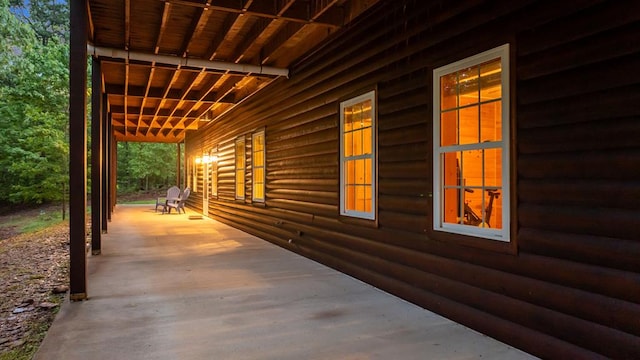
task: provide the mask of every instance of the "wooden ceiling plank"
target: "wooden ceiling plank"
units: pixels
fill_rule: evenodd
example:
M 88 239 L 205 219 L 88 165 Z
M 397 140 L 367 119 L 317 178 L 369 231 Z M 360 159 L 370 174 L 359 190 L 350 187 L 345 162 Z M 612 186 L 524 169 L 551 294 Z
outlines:
M 95 29 L 90 4 L 90 0 L 86 0 L 87 17 L 88 19 L 89 37 L 90 41 L 95 42 Z
M 222 43 L 226 35 L 233 26 L 237 19 L 239 14 L 228 14 L 225 18 L 220 29 L 216 33 L 215 38 L 211 39 L 210 44 L 206 52 L 205 58 L 209 60 L 214 60 L 219 47 Z
M 158 31 L 158 34 L 156 38 L 156 43 L 154 49 L 154 53 L 157 54 L 159 53 L 160 47 L 161 42 L 167 28 L 167 23 L 170 16 L 171 10 L 171 4 L 166 2 L 164 4 L 162 17 Z
M 262 64 L 267 64 L 270 60 L 275 51 L 285 44 L 288 40 L 295 36 L 297 33 L 303 29 L 304 25 L 299 23 L 287 23 L 270 39 L 264 44 L 262 48 L 263 58 L 261 61 Z
M 242 60 L 245 53 L 249 48 L 264 32 L 273 20 L 261 18 L 256 21 L 253 25 L 249 32 L 245 35 L 240 43 L 236 48 L 232 57 L 235 61 L 237 63 Z
M 149 98 L 149 93 L 151 86 L 152 80 L 155 70 L 152 66 L 149 70 L 149 74 L 146 81 L 146 85 L 144 90 L 144 94 L 142 96 L 141 108 L 144 109 L 146 103 L 148 98 Z M 141 111 L 138 117 L 138 123 L 142 123 L 142 111 Z M 144 133 L 145 137 L 148 133 L 149 129 L 148 127 Z M 131 91 L 130 86 L 128 90 L 129 91 Z
M 174 71 L 172 76 L 165 86 L 162 98 L 159 105 L 157 106 L 154 117 L 154 122 L 151 124 L 157 124 L 162 128 L 166 125 L 166 121 L 161 124 L 158 123 L 158 116 L 159 112 L 163 109 L 163 105 L 166 103 L 169 92 L 179 77 L 180 69 L 179 68 L 175 71 Z
M 251 6 L 247 7 L 247 3 L 236 0 L 222 0 L 218 1 L 214 4 L 208 5 L 204 3 L 198 3 L 181 0 L 159 0 L 168 3 L 183 6 L 197 7 L 210 10 L 220 11 L 238 14 L 243 14 L 273 19 L 283 19 L 288 21 L 304 23 L 304 24 L 315 23 L 321 26 L 336 28 L 342 24 L 313 22 L 310 17 L 309 13 L 302 10 L 290 11 L 286 11 L 280 15 L 278 10 L 268 1 L 263 1 L 249 2 Z M 292 2 L 289 6 L 289 10 L 296 7 L 297 2 Z M 305 7 L 305 4 L 301 4 L 300 8 Z

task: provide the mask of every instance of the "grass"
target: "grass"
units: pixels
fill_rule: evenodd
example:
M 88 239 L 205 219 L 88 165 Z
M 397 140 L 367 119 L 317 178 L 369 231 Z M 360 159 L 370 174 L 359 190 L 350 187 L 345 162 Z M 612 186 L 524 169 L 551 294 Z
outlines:
M 38 231 L 63 222 L 61 210 L 57 207 L 49 207 L 31 211 L 20 211 L 15 214 L 4 216 L 0 219 L 0 229 L 5 228 L 13 228 L 16 233 L 20 234 Z
M 155 199 L 141 199 L 139 200 L 123 201 L 122 204 L 148 204 L 153 205 L 157 202 L 156 201 Z

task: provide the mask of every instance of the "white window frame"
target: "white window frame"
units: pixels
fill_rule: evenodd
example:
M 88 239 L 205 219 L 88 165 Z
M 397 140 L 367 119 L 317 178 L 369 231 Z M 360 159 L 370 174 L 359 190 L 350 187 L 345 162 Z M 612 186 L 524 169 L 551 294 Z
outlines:
M 373 90 L 340 103 L 340 122 L 339 127 L 340 149 L 340 215 L 371 220 L 376 220 L 377 204 L 376 198 L 377 190 L 377 150 L 376 141 L 377 125 L 376 92 Z M 358 156 L 345 157 L 344 140 L 344 109 L 347 107 L 370 99 L 372 106 L 371 112 L 372 116 L 371 147 L 372 149 L 371 154 L 358 155 Z M 359 159 L 371 159 L 372 166 L 371 185 L 371 212 L 349 210 L 345 208 L 345 197 L 346 173 L 345 168 L 347 160 L 357 160 Z
M 261 130 L 252 134 L 252 201 L 257 202 L 265 202 L 266 180 L 266 140 L 265 131 Z M 263 140 L 263 147 L 261 156 L 261 160 L 262 166 L 255 166 L 255 148 L 256 138 L 261 136 Z M 262 197 L 256 197 L 254 187 L 256 183 L 256 179 L 262 184 Z M 262 175 L 260 179 L 257 179 L 256 174 L 256 169 L 258 168 L 262 169 Z
M 433 205 L 433 218 L 434 230 L 472 236 L 476 237 L 508 242 L 510 241 L 510 150 L 510 58 L 509 43 L 501 46 L 438 68 L 433 70 Z M 441 146 L 440 119 L 441 114 L 440 83 L 441 76 L 469 67 L 478 65 L 499 57 L 501 61 L 501 93 L 502 137 L 501 141 L 486 143 L 480 143 L 445 146 Z M 443 196 L 441 187 L 442 165 L 440 160 L 442 154 L 446 152 L 481 149 L 488 147 L 502 149 L 502 187 L 501 191 L 502 203 L 502 229 L 497 229 L 460 224 L 445 223 L 442 218 L 443 206 Z
M 246 144 L 244 136 L 243 136 L 236 139 L 234 143 L 234 184 L 235 200 L 244 200 L 246 197 Z M 237 168 L 237 161 L 238 157 L 237 150 L 239 144 L 242 144 L 243 152 L 243 157 L 244 157 L 243 161 L 244 167 L 240 169 Z M 243 187 L 242 196 L 238 196 L 238 172 L 242 170 L 243 180 L 242 185 Z

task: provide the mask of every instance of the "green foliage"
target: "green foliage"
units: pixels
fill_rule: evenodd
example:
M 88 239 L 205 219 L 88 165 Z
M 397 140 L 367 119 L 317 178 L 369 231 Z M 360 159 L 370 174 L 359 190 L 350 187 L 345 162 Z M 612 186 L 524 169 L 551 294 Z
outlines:
M 145 143 L 127 142 L 125 143 L 118 143 L 118 182 L 119 190 L 124 193 L 132 192 L 142 190 L 148 191 L 175 185 L 176 181 L 176 159 L 177 155 L 176 144 L 154 143 Z
M 67 182 L 68 152 L 67 128 L 68 116 L 68 44 L 50 40 L 46 46 L 36 40 L 37 36 L 30 26 L 18 20 L 10 11 L 8 0 L 0 0 L 0 45 L 3 51 L 0 55 L 0 201 L 16 204 L 38 204 L 62 199 L 62 184 Z
M 14 14 L 24 22 L 30 25 L 39 41 L 43 46 L 47 46 L 52 39 L 60 43 L 66 43 L 69 39 L 69 9 L 67 1 L 55 0 L 31 0 L 27 1 L 21 0 L 12 0 L 9 2 L 13 10 Z

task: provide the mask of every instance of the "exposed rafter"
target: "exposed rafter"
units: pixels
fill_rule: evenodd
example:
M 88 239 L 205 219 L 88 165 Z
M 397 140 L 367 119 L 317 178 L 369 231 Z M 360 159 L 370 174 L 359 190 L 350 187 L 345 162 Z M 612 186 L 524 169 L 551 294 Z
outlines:
M 107 100 L 106 107 L 110 111 L 114 134 L 118 141 L 181 141 L 187 131 L 197 129 L 204 118 L 214 119 L 263 89 L 276 79 L 290 76 L 287 68 L 379 0 L 112 0 L 85 0 L 87 5 L 89 54 L 102 63 L 103 90 Z

